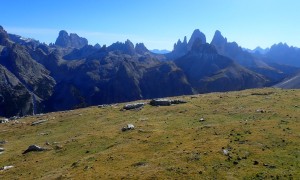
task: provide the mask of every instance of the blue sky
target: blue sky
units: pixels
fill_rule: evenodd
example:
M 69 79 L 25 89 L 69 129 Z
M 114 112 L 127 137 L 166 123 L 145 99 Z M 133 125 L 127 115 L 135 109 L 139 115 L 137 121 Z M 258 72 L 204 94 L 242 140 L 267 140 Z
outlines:
M 88 39 L 90 44 L 96 43 L 109 45 L 117 41 L 124 41 L 129 38 L 133 43 L 144 42 L 149 49 L 172 49 L 174 43 L 186 36 L 189 38 L 194 29 L 199 29 L 206 35 L 209 42 L 214 34 L 215 30 L 220 30 L 225 37 L 230 41 L 235 41 L 240 45 L 247 48 L 254 48 L 258 45 L 265 48 L 270 46 L 275 43 L 284 42 L 290 45 L 300 47 L 300 0 L 104 0 L 9 0 L 1 1 L 1 9 L 0 24 L 9 32 L 36 39 L 47 43 L 54 42 L 60 30 L 64 29 L 70 33 L 73 32 Z

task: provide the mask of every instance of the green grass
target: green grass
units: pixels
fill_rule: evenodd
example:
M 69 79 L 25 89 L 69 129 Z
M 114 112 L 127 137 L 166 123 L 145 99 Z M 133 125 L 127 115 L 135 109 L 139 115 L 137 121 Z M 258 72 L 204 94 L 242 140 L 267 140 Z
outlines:
M 119 104 L 114 107 L 99 108 L 93 107 L 71 111 L 51 113 L 40 116 L 29 117 L 19 120 L 19 124 L 10 123 L 6 124 L 0 124 L 0 140 L 6 140 L 7 144 L 1 145 L 6 151 L 0 155 L 0 166 L 14 165 L 14 168 L 4 171 L 0 171 L 0 179 L 278 179 L 300 179 L 300 90 L 258 89 L 237 92 L 217 93 L 179 97 L 188 101 L 188 103 L 166 107 L 153 107 L 147 104 L 141 111 L 120 111 L 124 104 Z M 23 155 L 22 153 L 31 143 L 50 149 L 43 152 L 33 152 Z M 128 123 L 135 124 L 135 130 L 124 132 L 120 129 Z M 30 126 L 31 122 L 42 119 L 49 119 L 46 123 L 35 126 Z M 230 157 L 223 155 L 222 148 L 230 149 Z M 203 117 L 206 121 L 198 122 Z M 263 113 L 256 111 L 262 109 Z M 51 145 L 45 145 L 46 141 Z M 258 164 L 254 165 L 255 160 Z

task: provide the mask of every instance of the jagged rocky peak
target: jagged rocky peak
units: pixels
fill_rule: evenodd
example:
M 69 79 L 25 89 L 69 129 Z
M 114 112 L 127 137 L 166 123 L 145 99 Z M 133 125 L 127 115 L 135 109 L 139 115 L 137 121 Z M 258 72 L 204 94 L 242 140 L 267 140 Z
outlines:
M 204 44 L 206 43 L 206 37 L 204 33 L 203 33 L 198 29 L 194 30 L 194 31 L 187 45 L 188 45 L 188 50 L 192 50 L 191 49 L 193 45 L 195 40 L 199 38 L 200 40 L 201 38 L 201 43 Z
M 131 49 L 134 49 L 134 45 L 128 38 L 125 42 L 125 46 Z
M 174 44 L 174 51 L 181 51 L 186 52 L 187 50 L 187 39 L 185 35 L 183 42 L 179 39 L 178 39 L 177 43 Z
M 101 45 L 97 43 L 93 46 L 97 49 L 101 49 Z
M 114 43 L 107 48 L 109 52 L 110 51 L 118 51 L 126 54 L 133 55 L 135 54 L 135 50 L 134 45 L 130 40 L 126 40 L 125 43 L 119 42 Z
M 188 45 L 187 44 L 187 37 L 185 35 L 183 43 L 184 44 Z
M 150 51 L 145 47 L 146 46 L 142 43 L 137 43 L 135 47 L 135 49 L 136 53 L 141 54 L 143 54 Z
M 84 47 L 86 45 L 88 45 L 88 40 L 86 38 L 80 37 L 76 34 L 75 33 L 71 33 L 70 36 L 65 30 L 61 30 L 57 39 L 56 40 L 55 45 L 66 48 L 72 47 L 70 48 L 79 48 L 77 49 Z
M 128 38 L 125 42 L 125 53 L 126 53 L 130 55 L 136 54 L 135 53 L 134 45 Z
M 203 44 L 201 39 L 200 38 L 196 38 L 194 41 L 193 46 L 192 44 L 191 52 L 201 53 L 212 54 L 217 54 L 217 50 L 214 47 L 207 43 Z
M 211 44 L 216 45 L 214 46 L 219 46 L 223 45 L 227 43 L 227 38 L 224 38 L 220 31 L 218 30 L 217 29 L 212 40 Z

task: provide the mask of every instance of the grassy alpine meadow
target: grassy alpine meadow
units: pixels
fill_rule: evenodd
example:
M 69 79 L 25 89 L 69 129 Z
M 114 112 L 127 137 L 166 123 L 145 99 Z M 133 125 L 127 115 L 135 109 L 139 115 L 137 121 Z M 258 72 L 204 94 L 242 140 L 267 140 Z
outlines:
M 0 167 L 13 166 L 9 169 L 0 171 L 0 179 L 300 179 L 300 90 L 284 90 L 268 88 L 221 93 L 213 93 L 170 98 L 186 100 L 188 103 L 169 106 L 154 107 L 147 104 L 140 110 L 121 110 L 126 103 L 103 107 L 92 107 L 61 112 L 57 112 L 27 117 L 0 125 L 0 147 L 5 149 L 0 156 Z M 22 154 L 29 146 L 34 144 L 47 149 L 44 151 Z M 128 124 L 133 124 L 136 128 L 124 132 L 120 129 Z M 43 123 L 32 126 L 31 123 L 40 120 L 48 120 Z

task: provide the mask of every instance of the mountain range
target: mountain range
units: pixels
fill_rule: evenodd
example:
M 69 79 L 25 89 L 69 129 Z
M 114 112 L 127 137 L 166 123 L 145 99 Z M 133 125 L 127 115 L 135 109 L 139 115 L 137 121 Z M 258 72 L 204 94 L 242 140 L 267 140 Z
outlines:
M 287 88 L 299 88 L 299 84 L 288 79 L 297 79 L 300 66 L 300 56 L 299 49 L 280 43 L 261 53 L 248 51 L 241 47 L 235 42 L 230 42 L 222 35 L 220 31 L 216 31 L 211 43 L 207 43 L 206 36 L 198 29 L 193 32 L 188 42 L 185 36 L 183 41 L 179 40 L 174 45 L 174 49 L 170 52 L 164 52 L 164 54 L 154 53 L 148 50 L 143 43 L 133 44 L 129 39 L 125 42 L 116 42 L 109 46 L 97 44 L 93 46 L 88 44 L 88 40 L 73 33 L 69 34 L 65 30 L 60 31 L 54 44 L 45 44 L 33 39 L 25 38 L 18 35 L 9 34 L 0 26 L 0 116 L 8 117 L 71 109 L 95 105 L 163 97 L 201 93 L 238 90 L 273 86 Z M 285 87 L 279 84 L 288 81 L 289 85 Z

